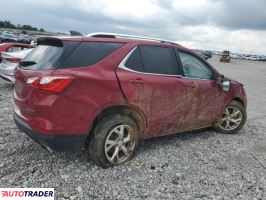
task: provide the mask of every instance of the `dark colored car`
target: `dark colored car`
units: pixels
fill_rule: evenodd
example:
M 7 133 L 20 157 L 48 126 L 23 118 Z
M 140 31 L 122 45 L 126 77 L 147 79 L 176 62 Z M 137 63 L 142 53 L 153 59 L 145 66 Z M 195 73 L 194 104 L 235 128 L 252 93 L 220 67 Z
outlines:
M 222 55 L 220 57 L 220 62 L 225 62 L 229 63 L 230 61 L 230 52 L 228 51 L 223 51 Z
M 18 36 L 18 42 L 26 44 L 31 44 L 31 41 L 33 38 L 27 35 L 22 34 Z
M 209 51 L 197 50 L 195 51 L 199 52 L 200 55 L 206 60 L 212 57 L 212 53 Z
M 212 58 L 212 52 L 208 51 L 204 51 L 204 53 L 208 58 Z
M 137 149 L 140 140 L 208 127 L 212 127 L 217 131 L 225 133 L 235 133 L 244 127 L 246 119 L 246 108 L 247 102 L 245 92 L 241 83 L 224 77 L 199 55 L 193 51 L 179 45 L 165 41 L 141 38 L 135 38 L 109 34 L 93 34 L 89 36 L 77 37 L 46 37 L 38 39 L 38 45 L 19 65 L 15 71 L 16 80 L 14 94 L 15 105 L 14 120 L 18 127 L 34 140 L 50 150 L 61 151 L 78 150 L 88 147 L 91 159 L 102 168 L 120 164 L 131 159 Z
M 1 38 L 1 42 L 5 43 L 8 42 L 18 42 L 18 37 L 15 35 L 9 33 L 3 32 Z
M 0 62 L 2 61 L 1 52 L 15 52 L 27 49 L 33 48 L 33 46 L 31 45 L 19 43 L 3 43 L 1 44 L 0 45 Z

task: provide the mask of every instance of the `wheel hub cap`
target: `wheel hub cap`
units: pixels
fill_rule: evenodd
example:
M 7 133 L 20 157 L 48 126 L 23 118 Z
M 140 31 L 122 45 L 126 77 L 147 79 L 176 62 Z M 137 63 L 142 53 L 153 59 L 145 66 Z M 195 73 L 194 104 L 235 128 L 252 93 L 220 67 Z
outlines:
M 223 115 L 222 116 L 219 127 L 224 130 L 226 130 L 228 131 L 236 129 L 241 123 L 242 121 L 242 113 L 240 109 L 234 106 L 228 106 L 225 111 Z
M 118 125 L 112 129 L 109 133 L 106 139 L 104 147 L 105 155 L 107 159 L 110 163 L 117 164 L 121 163 L 127 160 L 132 154 L 133 153 L 136 141 L 136 134 L 134 130 L 131 126 L 127 125 Z

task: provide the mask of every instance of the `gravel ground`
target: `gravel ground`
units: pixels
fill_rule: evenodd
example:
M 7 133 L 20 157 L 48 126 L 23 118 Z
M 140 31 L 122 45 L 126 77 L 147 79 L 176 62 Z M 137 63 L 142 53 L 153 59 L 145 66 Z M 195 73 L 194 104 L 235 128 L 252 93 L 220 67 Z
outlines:
M 219 63 L 218 58 L 214 57 L 210 61 L 222 72 L 226 75 L 237 79 L 244 83 L 248 97 L 248 120 L 243 130 L 238 135 L 230 135 L 220 134 L 210 130 L 183 133 L 145 141 L 135 159 L 121 166 L 108 169 L 102 169 L 94 165 L 83 152 L 73 153 L 57 153 L 51 154 L 28 138 L 14 124 L 12 118 L 12 86 L 0 80 L 0 187 L 55 187 L 56 199 L 177 199 L 266 199 L 266 96 L 266 62 L 257 62 L 234 60 L 229 64 Z

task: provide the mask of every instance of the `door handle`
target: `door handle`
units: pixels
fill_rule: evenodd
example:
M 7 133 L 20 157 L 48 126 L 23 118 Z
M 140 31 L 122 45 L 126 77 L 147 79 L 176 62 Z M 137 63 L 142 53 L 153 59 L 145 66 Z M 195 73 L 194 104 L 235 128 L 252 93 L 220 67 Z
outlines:
M 195 90 L 198 88 L 198 84 L 195 82 L 194 81 L 191 85 L 192 89 Z
M 130 83 L 137 84 L 143 84 L 144 82 L 142 79 L 138 78 L 136 79 L 132 79 L 131 78 Z

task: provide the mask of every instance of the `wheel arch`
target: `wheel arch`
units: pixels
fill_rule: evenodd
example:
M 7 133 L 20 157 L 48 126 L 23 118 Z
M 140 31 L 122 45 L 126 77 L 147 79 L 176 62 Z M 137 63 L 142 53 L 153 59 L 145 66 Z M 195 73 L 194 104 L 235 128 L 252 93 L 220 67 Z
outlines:
M 140 138 L 143 139 L 145 138 L 145 134 L 147 127 L 147 119 L 145 114 L 142 110 L 137 107 L 133 105 L 127 104 L 123 104 L 125 105 L 113 105 L 105 108 L 97 115 L 92 124 L 90 130 L 89 128 L 89 133 L 90 133 L 98 122 L 105 116 L 110 115 L 115 113 L 131 117 L 136 123 L 139 129 L 140 134 Z M 88 135 L 88 141 L 89 139 L 91 134 Z
M 243 105 L 241 106 L 245 106 L 244 102 L 240 97 L 236 97 L 232 99 L 232 101 L 236 101 L 241 104 Z

